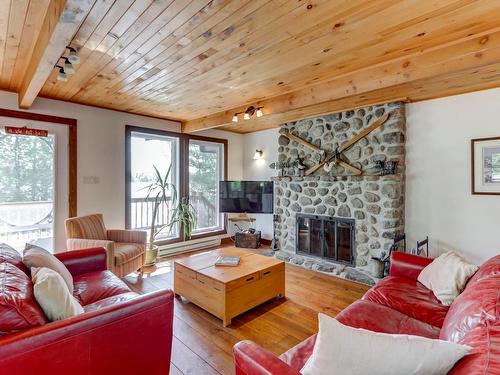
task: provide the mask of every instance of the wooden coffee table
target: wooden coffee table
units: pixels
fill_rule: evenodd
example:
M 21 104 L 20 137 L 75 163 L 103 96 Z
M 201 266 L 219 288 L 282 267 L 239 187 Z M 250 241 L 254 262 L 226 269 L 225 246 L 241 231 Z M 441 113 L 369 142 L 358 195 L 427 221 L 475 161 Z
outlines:
M 174 293 L 178 296 L 182 296 L 219 318 L 223 320 L 223 327 L 231 324 L 231 319 L 275 297 L 285 295 L 285 262 L 273 258 L 260 255 L 234 247 L 229 247 L 188 256 L 174 261 Z M 222 255 L 229 256 L 240 256 L 241 260 L 239 265 L 235 267 L 214 265 L 217 258 Z

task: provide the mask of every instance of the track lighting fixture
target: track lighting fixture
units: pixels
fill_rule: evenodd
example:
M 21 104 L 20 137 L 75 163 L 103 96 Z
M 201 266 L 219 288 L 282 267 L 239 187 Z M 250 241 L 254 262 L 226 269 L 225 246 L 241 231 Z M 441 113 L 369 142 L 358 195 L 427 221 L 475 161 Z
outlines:
M 71 63 L 68 58 L 63 57 L 63 58 L 65 61 L 64 65 L 64 69 L 65 73 L 71 75 L 75 73 L 75 69 Z
M 70 52 L 69 51 L 68 59 L 71 64 L 78 64 L 80 63 L 80 59 L 77 53 L 76 49 L 75 49 L 71 47 L 66 47 Z
M 255 107 L 251 106 L 249 107 L 248 107 L 244 113 L 244 120 L 249 120 L 251 117 L 255 112 Z
M 64 68 L 62 66 L 56 65 L 55 67 L 59 68 L 59 72 L 57 76 L 57 80 L 60 81 L 66 82 L 68 80 L 67 75 L 65 72 Z
M 237 123 L 239 120 L 239 115 L 243 113 L 243 120 L 247 120 L 251 119 L 254 114 L 258 118 L 263 116 L 264 115 L 262 109 L 264 107 L 258 107 L 250 106 L 243 112 L 236 112 L 232 117 L 232 122 Z

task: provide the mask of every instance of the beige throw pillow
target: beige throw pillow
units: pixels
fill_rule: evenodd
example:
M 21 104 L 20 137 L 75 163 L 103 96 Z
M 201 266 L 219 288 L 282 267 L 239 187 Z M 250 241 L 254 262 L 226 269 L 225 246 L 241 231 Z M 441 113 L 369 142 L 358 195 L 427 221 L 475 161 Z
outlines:
M 441 255 L 424 268 L 419 275 L 417 280 L 433 292 L 436 297 L 442 304 L 447 306 L 451 305 L 454 300 L 463 290 L 468 280 L 478 270 L 478 266 L 468 263 L 461 257 L 452 251 L 450 251 Z
M 300 372 L 304 375 L 400 375 L 406 374 L 419 375 L 445 375 L 454 365 L 461 358 L 468 353 L 471 347 L 445 341 L 409 335 L 380 333 L 343 325 L 335 319 L 319 313 L 319 331 L 312 354 Z
M 32 280 L 34 284 L 34 296 L 49 321 L 55 321 L 65 319 L 80 314 L 84 312 L 83 308 L 69 291 L 61 275 L 53 270 L 45 267 L 40 268 L 31 268 Z
M 35 245 L 31 244 L 26 244 L 23 257 L 23 262 L 28 269 L 35 268 L 45 267 L 53 270 L 61 275 L 64 280 L 67 287 L 71 294 L 73 294 L 73 280 L 72 276 L 64 264 L 52 254 L 46 250 Z

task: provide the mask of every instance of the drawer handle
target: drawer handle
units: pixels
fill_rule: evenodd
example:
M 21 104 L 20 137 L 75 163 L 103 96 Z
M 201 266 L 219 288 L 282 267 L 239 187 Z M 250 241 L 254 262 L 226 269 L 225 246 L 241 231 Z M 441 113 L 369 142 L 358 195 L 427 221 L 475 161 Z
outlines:
M 214 287 L 214 289 L 220 292 L 222 290 L 216 287 Z
M 197 280 L 202 284 L 205 284 L 205 282 L 201 280 Z
M 247 278 L 246 281 L 249 282 L 253 280 L 255 278 L 253 277 L 249 277 L 251 278 Z
M 263 275 L 265 276 L 270 274 L 272 272 L 270 271 L 266 271 L 266 273 L 265 271 Z

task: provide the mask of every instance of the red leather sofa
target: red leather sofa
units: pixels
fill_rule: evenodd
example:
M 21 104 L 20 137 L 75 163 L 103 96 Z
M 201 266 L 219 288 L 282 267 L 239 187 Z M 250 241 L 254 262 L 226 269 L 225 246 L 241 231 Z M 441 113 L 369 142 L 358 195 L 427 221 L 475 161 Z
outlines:
M 461 343 L 472 347 L 472 352 L 457 363 L 449 374 L 456 375 L 487 375 L 500 374 L 500 255 L 488 260 L 469 281 L 465 289 L 450 307 L 443 306 L 431 292 L 416 280 L 420 272 L 432 259 L 394 252 L 391 258 L 390 275 L 369 290 L 363 297 L 338 314 L 336 318 L 345 325 L 379 332 L 409 334 Z M 236 344 L 234 348 L 236 375 L 298 375 L 311 354 L 314 347 L 316 336 L 312 336 L 278 357 L 250 341 L 243 341 Z
M 48 323 L 34 296 L 30 275 L 17 252 L 6 247 L 0 247 L 0 375 L 36 374 L 40 375 L 59 374 L 85 375 L 116 374 L 169 374 L 172 339 L 173 307 L 173 293 L 168 290 L 141 295 L 132 292 L 123 281 L 106 269 L 106 251 L 102 248 L 71 251 L 56 255 L 68 268 L 74 279 L 74 295 L 84 307 L 85 313 L 68 319 Z

